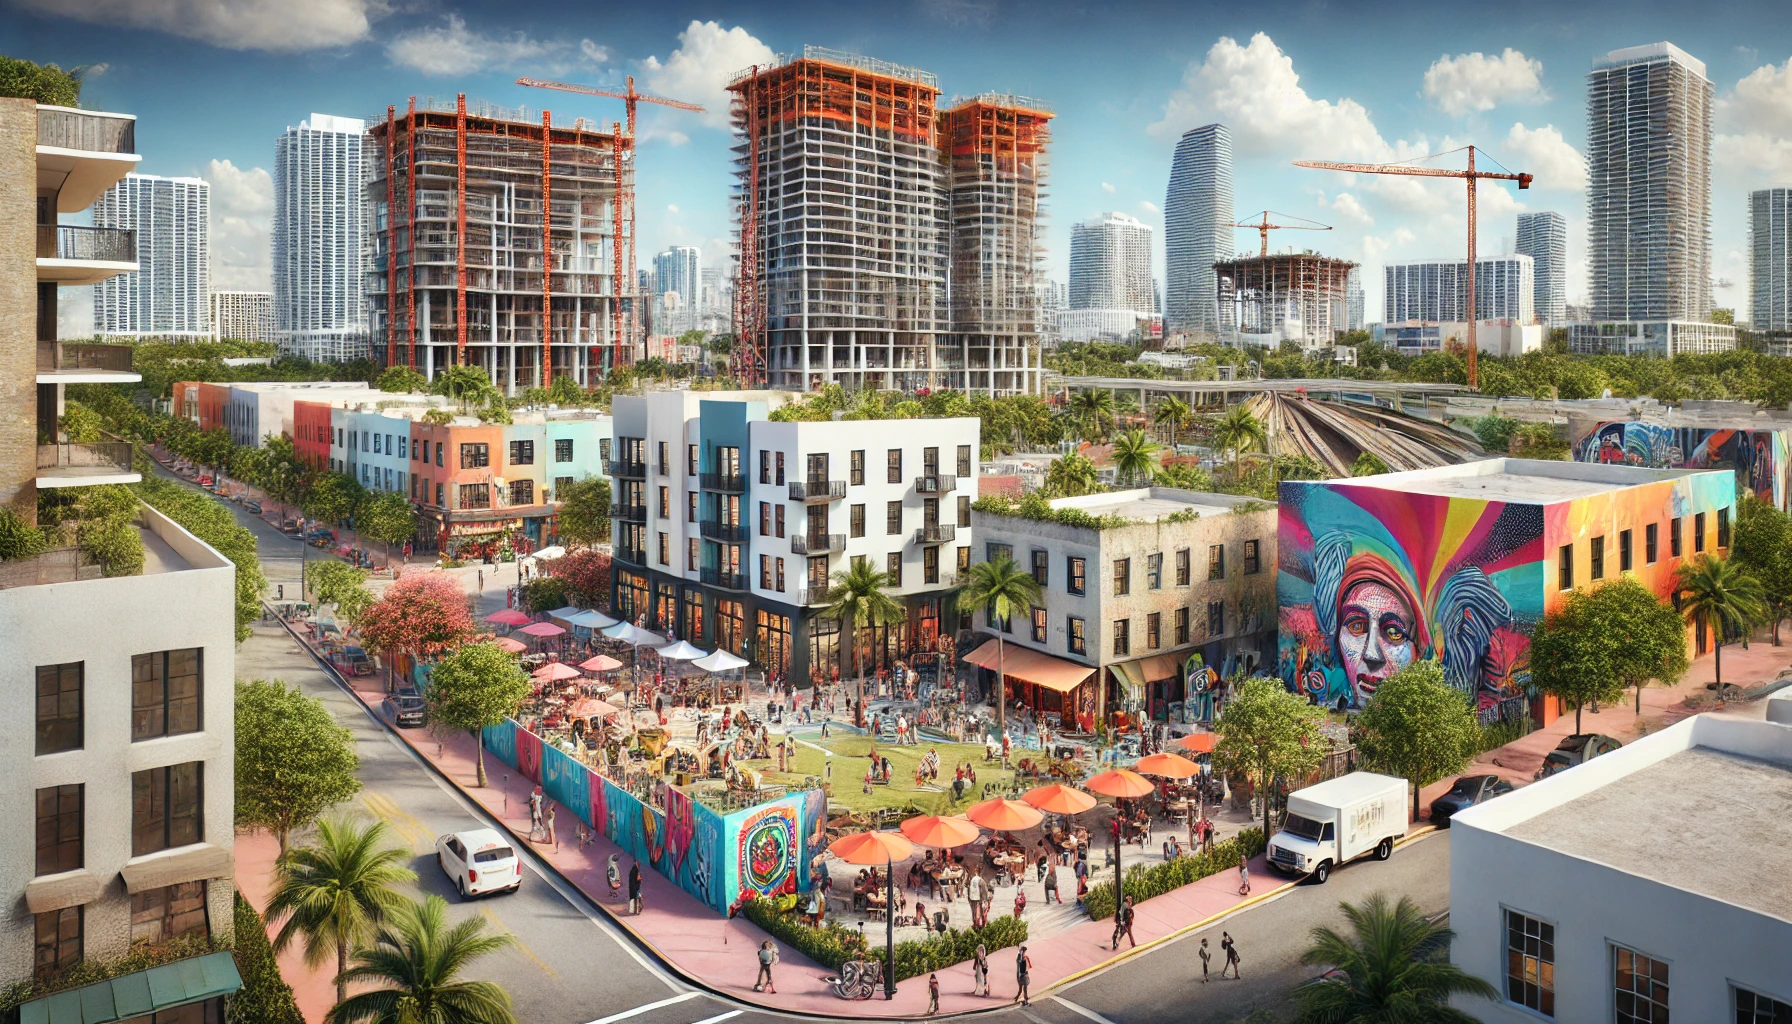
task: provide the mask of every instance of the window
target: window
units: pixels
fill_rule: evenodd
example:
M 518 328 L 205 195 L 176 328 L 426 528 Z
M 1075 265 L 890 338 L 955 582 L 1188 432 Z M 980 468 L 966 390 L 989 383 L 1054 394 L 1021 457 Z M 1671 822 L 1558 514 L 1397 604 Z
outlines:
M 491 507 L 490 500 L 490 485 L 483 483 L 478 484 L 464 484 L 459 486 L 459 508 L 464 509 L 486 509 Z
M 1561 545 L 1558 552 L 1558 589 L 1562 591 L 1573 590 L 1574 583 L 1573 544 Z
M 1554 1017 L 1554 925 L 1506 909 L 1506 996 L 1509 1001 L 1550 1017 Z
M 512 465 L 532 465 L 534 461 L 534 444 L 532 440 L 512 440 L 509 447 L 510 456 L 509 461 Z
M 554 443 L 555 447 L 554 458 L 555 463 L 574 462 L 574 439 L 556 439 Z
M 1147 585 L 1149 590 L 1156 590 L 1161 589 L 1162 581 L 1162 553 L 1154 553 L 1147 556 Z
M 1046 644 L 1048 640 L 1047 631 L 1047 609 L 1040 606 L 1032 606 L 1031 613 L 1032 639 L 1035 643 Z
M 923 448 L 923 476 L 938 476 L 939 450 L 937 446 Z
M 1590 559 L 1590 580 L 1604 579 L 1604 571 L 1605 537 L 1602 535 L 1591 538 L 1589 555 Z
M 1683 554 L 1682 525 L 1683 520 L 1679 517 L 1674 517 L 1670 523 L 1670 557 L 1680 558 Z
M 1117 656 L 1130 654 L 1130 620 L 1126 618 L 1116 618 L 1113 622 L 1112 653 Z
M 785 558 L 779 557 L 775 559 L 775 589 L 780 593 L 784 592 L 786 588 L 785 581 Z
M 771 484 L 770 457 L 770 451 L 762 449 L 759 453 L 759 483 L 766 485 Z
M 687 448 L 686 471 L 688 477 L 695 478 L 699 477 L 700 453 L 700 447 L 696 444 L 688 444 Z
M 1658 524 L 1650 523 L 1645 526 L 1645 564 L 1654 564 L 1658 559 L 1659 552 L 1658 545 Z
M 1118 596 L 1127 596 L 1130 592 L 1130 558 L 1125 559 L 1115 559 L 1112 565 L 1113 595 Z
M 664 519 L 670 518 L 670 491 L 668 486 L 657 486 L 657 517 Z
M 130 940 L 132 945 L 161 943 L 183 936 L 209 934 L 206 910 L 205 885 L 204 881 L 193 881 L 165 887 L 145 890 L 131 895 L 131 927 Z
M 669 442 L 660 440 L 657 444 L 657 472 L 662 475 L 668 475 L 671 471 L 669 456 Z
M 971 525 L 972 500 L 966 495 L 959 495 L 957 499 L 957 526 L 962 529 L 968 529 Z
M 435 506 L 440 507 L 445 506 L 445 486 L 442 482 L 435 485 Z
M 766 502 L 759 502 L 758 531 L 758 536 L 770 536 L 771 530 L 771 505 Z
M 972 468 L 971 445 L 958 445 L 957 450 L 956 467 L 957 475 L 961 478 L 969 478 L 972 474 Z
M 1178 549 L 1175 553 L 1175 586 L 1180 587 L 1189 586 L 1191 581 L 1190 554 L 1189 549 Z
M 1223 636 L 1225 632 L 1224 600 L 1210 601 L 1207 608 L 1207 633 L 1210 638 Z
M 1632 570 L 1633 554 L 1632 531 L 1627 529 L 1620 532 L 1619 537 L 1619 572 L 1626 572 Z
M 1695 553 L 1703 552 L 1705 548 L 1705 513 L 1698 513 L 1694 515 L 1693 534 L 1693 545 Z
M 1613 946 L 1613 972 L 1614 1020 L 1617 1024 L 1665 1024 L 1669 1019 L 1669 964 L 1621 946 Z
M 1148 649 L 1157 650 L 1161 645 L 1161 613 L 1153 612 L 1147 615 L 1146 630 L 1146 641 Z
M 1730 513 L 1728 508 L 1717 510 L 1717 547 L 1727 549 L 1730 545 Z
M 865 519 L 866 507 L 863 503 L 850 505 L 849 516 L 849 524 L 850 538 L 863 538 L 865 534 Z
M 887 553 L 886 559 L 886 573 L 889 578 L 889 587 L 900 587 L 902 583 L 902 558 L 901 551 Z
M 1792 1005 L 1737 986 L 1733 991 L 1735 995 L 1735 1019 L 1738 1024 L 1785 1024 L 1792 1021 Z
M 1067 619 L 1067 649 L 1070 653 L 1080 655 L 1086 654 L 1086 644 L 1084 628 L 1085 624 L 1084 619 L 1070 615 Z
M 35 915 L 34 973 L 40 980 L 77 965 L 82 960 L 82 906 L 75 906 Z
M 375 432 L 372 436 L 372 452 L 378 454 L 383 453 L 382 442 L 382 435 Z
M 888 449 L 887 454 L 887 483 L 898 484 L 902 482 L 902 449 Z
M 612 442 L 610 438 L 599 438 L 599 453 L 600 459 L 607 462 L 611 459 L 611 446 Z
M 928 584 L 939 584 L 939 548 L 935 546 L 927 546 L 922 549 L 923 561 L 923 583 Z M 968 548 L 961 548 L 960 551 L 968 554 Z
M 489 466 L 489 454 L 488 445 L 484 443 L 461 443 L 460 448 L 460 465 L 462 469 L 483 468 Z
M 38 666 L 36 670 L 37 703 L 36 712 L 36 755 L 44 755 L 83 748 L 83 697 L 84 663 L 76 662 L 57 665 Z
M 865 482 L 865 450 L 854 450 L 850 452 L 849 465 L 849 484 L 855 486 L 862 486 Z
M 1208 580 L 1222 580 L 1225 574 L 1224 557 L 1224 548 L 1223 544 L 1209 546 L 1209 559 Z
M 901 533 L 902 527 L 902 504 L 900 500 L 886 502 L 886 531 L 888 535 L 896 535 Z
M 1049 552 L 1043 549 L 1034 549 L 1030 552 L 1033 579 L 1042 587 L 1049 586 Z
M 408 439 L 407 435 L 400 435 L 397 437 L 398 453 L 399 458 L 406 458 L 407 443 Z M 411 457 L 414 462 L 415 459 L 414 453 Z
M 36 859 L 35 874 L 41 876 L 80 869 L 83 865 L 83 786 L 72 784 L 36 789 Z
M 774 484 L 781 487 L 785 485 L 786 481 L 785 476 L 785 457 L 784 452 L 780 451 L 775 454 L 775 475 Z
M 524 479 L 513 481 L 510 486 L 510 505 L 516 507 L 530 506 L 535 503 L 534 480 Z
M 786 535 L 785 524 L 785 506 L 781 504 L 774 505 L 774 535 L 778 538 L 784 538 Z
M 760 554 L 759 559 L 759 588 L 769 591 L 772 587 L 771 574 L 771 556 L 767 554 Z
M 1069 594 L 1079 596 L 1084 595 L 1086 591 L 1086 579 L 1085 572 L 1086 560 L 1081 557 L 1069 556 L 1067 560 L 1067 589 Z
M 1260 541 L 1253 539 L 1244 542 L 1244 575 L 1250 575 L 1260 572 Z
M 694 537 L 688 539 L 687 548 L 687 571 L 696 572 L 700 569 L 700 540 Z
M 202 813 L 203 765 L 198 761 L 135 772 L 132 776 L 132 856 L 140 856 L 202 841 Z
M 696 491 L 687 492 L 687 517 L 686 521 L 690 523 L 695 523 L 699 521 L 700 496 Z
M 1186 605 L 1176 608 L 1175 623 L 1175 645 L 1180 646 L 1190 642 L 1190 610 Z
M 201 649 L 194 648 L 132 656 L 133 741 L 200 731 L 201 677 Z

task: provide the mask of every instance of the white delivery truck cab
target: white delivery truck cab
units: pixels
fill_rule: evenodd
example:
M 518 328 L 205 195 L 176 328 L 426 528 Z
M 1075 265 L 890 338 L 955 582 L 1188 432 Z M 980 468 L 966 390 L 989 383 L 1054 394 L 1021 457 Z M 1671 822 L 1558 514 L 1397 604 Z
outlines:
M 1324 884 L 1333 868 L 1372 851 L 1379 861 L 1390 857 L 1395 841 L 1406 833 L 1409 790 L 1406 780 L 1368 772 L 1354 772 L 1289 794 L 1286 815 L 1282 828 L 1269 841 L 1265 855 L 1270 866 L 1286 874 L 1311 875 L 1315 882 Z

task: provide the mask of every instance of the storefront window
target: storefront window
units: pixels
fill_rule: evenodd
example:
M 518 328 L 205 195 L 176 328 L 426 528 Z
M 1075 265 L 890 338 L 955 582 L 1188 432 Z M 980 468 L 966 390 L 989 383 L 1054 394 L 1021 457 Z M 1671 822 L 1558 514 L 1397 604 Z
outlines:
M 621 573 L 619 577 L 617 596 L 618 613 L 625 621 L 634 622 L 648 609 L 649 593 L 648 582 L 645 577 L 629 573 Z
M 789 671 L 790 620 L 788 616 L 770 613 L 762 610 L 756 613 L 755 658 L 767 672 L 782 675 Z
M 715 611 L 715 642 L 717 646 L 732 653 L 744 656 L 745 627 L 746 623 L 744 606 L 741 602 L 729 600 L 717 600 Z
M 657 586 L 657 591 L 652 628 L 663 629 L 673 625 L 677 620 L 678 605 L 676 588 L 671 584 L 662 583 Z
M 829 678 L 839 668 L 839 625 L 836 619 L 818 616 L 809 620 L 808 627 L 810 653 L 809 660 L 812 679 L 819 681 Z
M 682 636 L 693 644 L 702 645 L 704 636 L 703 596 L 701 590 L 693 588 L 685 591 L 684 604 L 685 611 Z

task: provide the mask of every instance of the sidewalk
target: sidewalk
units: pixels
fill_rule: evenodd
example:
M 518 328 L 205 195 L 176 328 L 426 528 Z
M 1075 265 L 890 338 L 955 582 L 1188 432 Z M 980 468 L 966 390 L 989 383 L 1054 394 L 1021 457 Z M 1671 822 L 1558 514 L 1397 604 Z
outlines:
M 336 1004 L 334 980 L 337 964 L 333 957 L 315 969 L 305 965 L 301 943 L 296 941 L 276 959 L 281 975 L 293 989 L 298 1008 L 307 1023 L 319 1024 Z M 265 914 L 274 883 L 274 864 L 279 852 L 278 841 L 270 832 L 237 832 L 234 850 L 235 883 L 240 892 L 258 912 Z M 266 927 L 270 943 L 279 930 L 271 924 Z M 351 986 L 351 991 L 359 991 L 358 986 Z

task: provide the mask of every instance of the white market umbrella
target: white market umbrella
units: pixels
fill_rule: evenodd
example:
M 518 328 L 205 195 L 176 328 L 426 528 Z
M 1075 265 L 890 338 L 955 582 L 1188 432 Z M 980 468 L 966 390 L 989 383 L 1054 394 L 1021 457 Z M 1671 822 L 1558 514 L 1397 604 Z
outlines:
M 724 671 L 737 668 L 743 668 L 748 664 L 747 660 L 738 657 L 725 650 L 718 650 L 691 663 L 696 667 L 711 672 Z
M 552 545 L 533 552 L 529 557 L 545 560 L 551 560 L 560 558 L 566 556 L 566 550 L 563 546 L 557 545 Z
M 570 619 L 584 610 L 574 606 L 568 605 L 551 611 L 547 614 L 554 618 L 565 619 Z
M 574 626 L 596 630 L 602 630 L 617 624 L 620 620 L 594 610 L 579 610 L 575 609 L 572 613 L 564 616 L 554 613 L 555 617 L 562 618 Z
M 615 624 L 601 630 L 602 635 L 628 643 L 635 647 L 646 646 L 658 646 L 666 643 L 666 638 L 619 619 Z
M 659 656 L 664 659 L 684 661 L 692 661 L 705 657 L 705 652 L 683 640 L 666 647 L 658 649 Z

